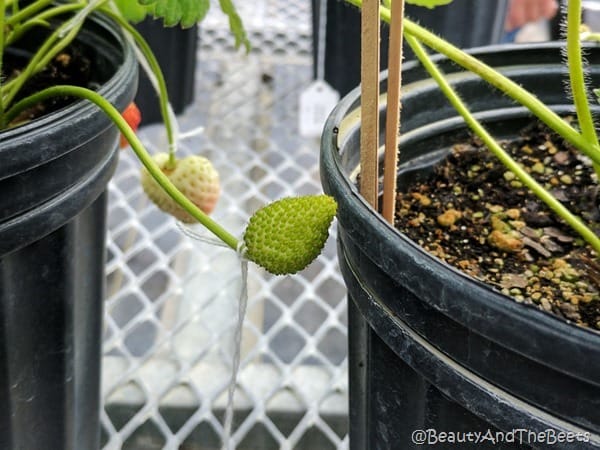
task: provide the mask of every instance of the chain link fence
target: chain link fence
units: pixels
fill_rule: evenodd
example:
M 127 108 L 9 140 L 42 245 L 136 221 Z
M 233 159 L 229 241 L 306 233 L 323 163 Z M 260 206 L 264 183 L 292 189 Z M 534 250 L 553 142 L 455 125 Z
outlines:
M 129 150 L 124 150 L 117 173 L 110 185 L 107 284 L 104 342 L 102 435 L 103 450 L 220 449 L 234 348 L 233 339 L 241 285 L 240 262 L 235 252 L 187 237 L 173 219 L 158 211 L 144 196 L 138 181 L 140 165 Z M 198 153 L 210 158 L 220 174 L 223 193 L 213 217 L 230 230 L 241 235 L 248 217 L 261 205 L 284 196 L 321 192 L 318 169 L 318 140 L 301 138 L 297 130 L 298 94 L 312 82 L 312 40 L 310 1 L 259 0 L 238 3 L 254 48 L 249 55 L 233 52 L 225 19 L 216 6 L 201 27 L 195 101 L 179 119 L 182 133 L 203 127 L 203 132 L 181 141 L 181 154 Z M 231 449 L 301 449 L 322 450 L 347 448 L 347 328 L 345 290 L 336 262 L 334 229 L 322 255 L 302 273 L 291 277 L 274 277 L 252 265 L 248 278 L 249 299 L 241 346 L 241 366 L 236 386 L 234 423 Z M 139 135 L 153 153 L 168 148 L 161 126 L 144 127 Z M 193 228 L 194 232 L 204 234 L 202 228 Z

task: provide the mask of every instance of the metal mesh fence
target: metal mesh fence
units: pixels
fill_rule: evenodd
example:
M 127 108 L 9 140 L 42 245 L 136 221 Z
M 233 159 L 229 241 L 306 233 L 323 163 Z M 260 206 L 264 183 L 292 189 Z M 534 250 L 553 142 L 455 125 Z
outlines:
M 220 449 L 227 389 L 231 372 L 234 332 L 241 280 L 239 260 L 235 252 L 187 237 L 173 220 L 157 210 L 143 195 L 138 179 L 140 165 L 127 149 L 122 155 L 117 173 L 110 186 L 106 315 L 105 319 L 102 420 L 104 449 Z M 249 216 L 264 203 L 288 195 L 316 193 L 321 191 L 318 175 L 318 140 L 299 137 L 297 129 L 298 95 L 311 82 L 312 68 L 310 20 L 310 1 L 266 0 L 240 3 L 240 11 L 249 29 L 254 49 L 248 56 L 232 52 L 224 16 L 214 10 L 201 27 L 195 101 L 179 119 L 182 132 L 204 127 L 203 133 L 183 140 L 180 153 L 199 153 L 211 159 L 220 174 L 223 193 L 213 217 L 240 235 Z M 255 267 L 250 267 L 248 312 L 243 330 L 241 368 L 236 387 L 233 443 L 236 449 L 347 449 L 347 331 L 345 289 L 336 264 L 334 239 L 330 239 L 322 255 L 302 273 L 291 277 L 274 277 Z M 144 127 L 139 136 L 153 153 L 166 148 L 166 140 L 161 126 Z

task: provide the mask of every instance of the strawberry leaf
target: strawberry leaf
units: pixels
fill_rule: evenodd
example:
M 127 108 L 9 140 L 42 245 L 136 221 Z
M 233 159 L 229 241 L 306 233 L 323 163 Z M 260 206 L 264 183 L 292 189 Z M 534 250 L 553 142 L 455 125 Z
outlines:
M 136 1 L 128 0 L 114 0 L 117 7 L 126 20 L 135 23 L 141 22 L 145 18 L 148 13 L 148 7 L 141 5 Z
M 151 8 L 152 13 L 155 17 L 163 19 L 165 26 L 171 26 L 180 25 L 183 27 L 190 27 L 199 22 L 206 16 L 210 6 L 210 0 L 138 0 L 141 5 L 152 7 Z
M 154 16 L 163 19 L 165 26 L 181 25 L 183 27 L 189 27 L 203 20 L 207 13 L 210 7 L 210 0 L 137 0 L 140 4 L 149 8 Z M 248 52 L 250 49 L 250 44 L 241 19 L 232 0 L 219 0 L 221 10 L 228 16 L 230 29 L 235 39 L 235 47 L 238 48 L 243 45 Z M 120 3 L 135 3 L 135 0 L 120 0 Z
M 235 47 L 236 49 L 243 45 L 248 53 L 250 50 L 250 43 L 247 37 L 246 31 L 233 3 L 232 0 L 218 0 L 222 11 L 228 16 L 230 29 L 235 39 Z
M 426 7 L 432 9 L 438 6 L 444 5 L 448 4 L 452 2 L 452 0 L 406 0 L 407 3 Z

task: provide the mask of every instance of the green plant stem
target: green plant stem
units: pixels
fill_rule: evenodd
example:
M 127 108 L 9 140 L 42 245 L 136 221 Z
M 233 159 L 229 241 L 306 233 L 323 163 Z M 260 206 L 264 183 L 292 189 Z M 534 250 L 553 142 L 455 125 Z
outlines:
M 443 74 L 431 59 L 423 47 L 415 37 L 409 34 L 405 39 L 427 71 L 438 84 L 441 90 L 474 133 L 479 136 L 492 153 L 528 188 L 541 200 L 576 231 L 580 235 L 600 254 L 600 238 L 553 196 L 504 151 L 494 138 L 490 135 L 480 122 L 475 118 L 450 85 Z
M 598 139 L 589 105 L 587 91 L 584 76 L 584 68 L 580 36 L 581 22 L 581 0 L 568 0 L 567 13 L 567 57 L 569 72 L 571 90 L 576 110 L 578 121 L 583 137 L 596 146 L 598 146 Z M 600 174 L 600 164 L 596 163 L 595 166 L 596 173 Z
M 51 18 L 59 15 L 83 9 L 80 4 L 65 4 L 48 9 L 39 14 L 34 16 L 29 19 L 22 25 L 15 29 L 9 36 L 7 40 L 7 46 L 18 40 L 24 33 L 35 26 L 50 26 L 46 21 Z
M 139 49 L 148 62 L 149 66 L 157 81 L 158 85 L 158 93 L 161 115 L 165 126 L 169 148 L 169 156 L 168 167 L 174 168 L 176 163 L 175 156 L 175 137 L 174 128 L 171 116 L 168 109 L 168 94 L 166 82 L 163 73 L 157 60 L 152 50 L 147 42 L 137 30 L 119 14 L 105 7 L 102 11 L 119 23 L 119 25 L 131 35 Z
M 99 8 L 109 0 L 100 0 L 91 9 L 89 3 L 79 3 L 79 10 L 86 14 L 78 13 L 58 27 L 43 43 L 30 60 L 21 74 L 13 79 L 5 85 L 2 94 L 4 98 L 5 105 L 9 105 L 15 98 L 19 91 L 30 77 L 45 68 L 55 56 L 72 42 L 78 34 L 86 18 L 95 10 Z
M 17 13 L 9 17 L 6 22 L 6 25 L 10 26 L 14 26 L 25 21 L 30 17 L 34 15 L 41 10 L 45 9 L 48 6 L 53 3 L 54 0 L 37 0 L 26 7 L 22 9 Z
M 487 65 L 421 27 L 407 19 L 405 25 L 405 32 L 416 37 L 420 41 L 424 43 L 436 51 L 443 54 L 466 69 L 478 75 L 487 82 L 530 110 L 539 119 L 579 149 L 595 163 L 600 164 L 600 147 L 587 139 L 535 96 L 511 80 Z
M 510 97 L 527 108 L 538 118 L 585 154 L 596 164 L 600 164 L 600 147 L 587 140 L 564 120 L 536 97 L 513 81 L 498 72 L 492 68 L 405 17 L 404 22 L 404 30 L 405 36 L 410 34 L 437 52 L 443 54 L 451 60 L 466 69 L 476 74 L 493 86 L 497 88 Z M 381 6 L 381 18 L 389 24 L 390 16 L 390 10 Z M 345 0 L 349 3 L 359 7 L 362 5 L 362 0 Z
M 52 33 L 44 42 L 31 59 L 21 74 L 12 80 L 4 86 L 6 93 L 3 93 L 5 105 L 9 105 L 14 99 L 27 80 L 34 74 L 41 70 L 63 49 L 72 42 L 77 35 L 81 27 L 82 23 L 74 24 L 65 37 L 60 37 L 65 27 L 71 25 L 68 21 Z
M 96 92 L 85 88 L 73 86 L 54 86 L 41 91 L 16 103 L 6 114 L 6 121 L 9 122 L 22 111 L 53 96 L 70 96 L 87 100 L 99 107 L 115 124 L 128 141 L 138 158 L 151 175 L 173 200 L 228 246 L 237 251 L 239 243 L 237 239 L 185 197 L 172 183 L 150 156 L 139 139 L 116 108 L 109 103 L 106 99 Z
M 3 1 L 0 1 L 0 89 L 3 83 L 3 64 L 5 44 L 5 36 L 4 32 L 5 28 L 5 22 L 6 6 Z M 3 120 L 4 112 L 4 104 L 1 94 L 0 96 L 0 122 L 4 121 Z

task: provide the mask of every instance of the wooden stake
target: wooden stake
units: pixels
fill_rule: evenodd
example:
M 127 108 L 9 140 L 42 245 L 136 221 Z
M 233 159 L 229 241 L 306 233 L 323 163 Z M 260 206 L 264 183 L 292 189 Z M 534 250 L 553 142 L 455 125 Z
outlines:
M 404 0 L 391 0 L 390 38 L 388 60 L 388 77 L 385 142 L 384 174 L 383 185 L 384 189 L 383 196 L 383 217 L 393 225 L 395 213 L 396 186 L 398 158 L 398 145 L 401 103 L 400 98 L 401 92 L 401 68 L 403 56 L 403 41 L 402 37 L 403 31 Z
M 361 194 L 372 207 L 377 209 L 378 199 L 378 159 L 379 137 L 379 76 L 380 10 L 380 0 L 364 0 L 362 8 L 361 23 L 361 130 L 360 147 L 361 153 L 360 188 Z

